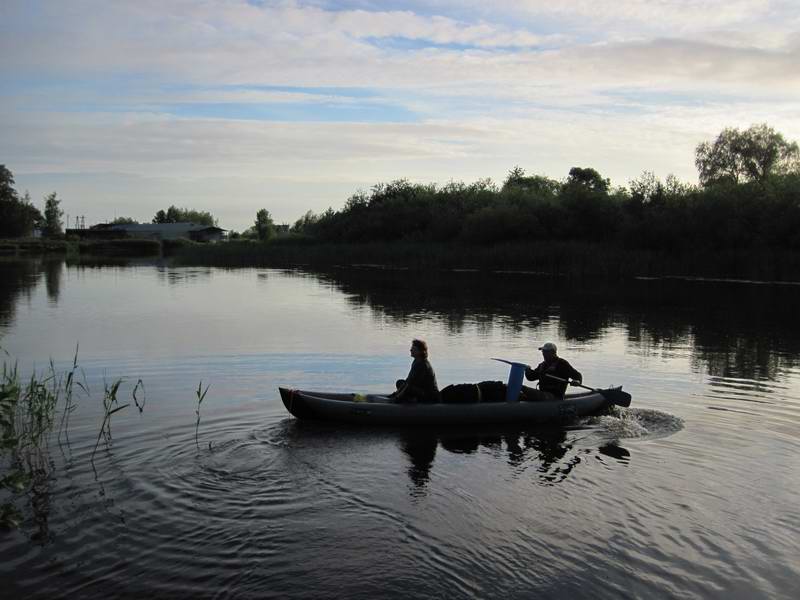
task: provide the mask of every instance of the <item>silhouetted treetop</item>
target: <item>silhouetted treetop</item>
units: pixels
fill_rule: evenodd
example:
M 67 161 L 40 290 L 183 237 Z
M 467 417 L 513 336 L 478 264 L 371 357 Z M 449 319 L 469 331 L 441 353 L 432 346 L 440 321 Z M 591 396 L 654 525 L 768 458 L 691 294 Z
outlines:
M 217 221 L 210 212 L 201 211 L 185 208 L 179 208 L 173 205 L 166 210 L 159 210 L 151 221 L 156 224 L 167 223 L 189 222 L 209 226 L 217 226 Z
M 28 236 L 32 234 L 34 227 L 40 227 L 43 222 L 42 213 L 33 205 L 27 191 L 21 198 L 14 186 L 15 182 L 12 172 L 4 165 L 0 165 L 0 238 L 10 238 Z
M 744 131 L 734 128 L 725 128 L 713 142 L 703 142 L 697 146 L 695 154 L 695 163 L 699 173 L 700 183 L 705 186 L 723 183 L 737 183 L 750 181 L 763 182 L 772 175 L 783 175 L 800 172 L 800 150 L 797 143 L 786 141 L 782 135 L 764 123 L 752 126 Z

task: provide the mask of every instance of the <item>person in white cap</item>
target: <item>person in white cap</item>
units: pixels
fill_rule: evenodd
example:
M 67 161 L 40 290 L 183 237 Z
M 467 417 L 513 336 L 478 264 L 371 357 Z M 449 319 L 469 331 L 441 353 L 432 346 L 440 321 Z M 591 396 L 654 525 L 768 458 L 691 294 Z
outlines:
M 582 375 L 564 359 L 557 356 L 557 346 L 551 342 L 546 342 L 539 349 L 542 353 L 544 360 L 535 369 L 528 366 L 525 372 L 526 379 L 539 382 L 537 391 L 526 387 L 524 396 L 526 400 L 544 400 L 563 399 L 569 379 L 571 385 L 578 385 L 582 383 Z

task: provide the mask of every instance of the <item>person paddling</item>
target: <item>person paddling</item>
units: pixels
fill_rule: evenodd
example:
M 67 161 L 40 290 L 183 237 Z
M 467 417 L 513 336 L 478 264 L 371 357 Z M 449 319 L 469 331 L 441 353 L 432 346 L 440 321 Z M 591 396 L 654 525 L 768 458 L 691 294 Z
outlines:
M 539 348 L 544 359 L 535 369 L 528 366 L 525 371 L 525 378 L 531 381 L 539 381 L 538 390 L 525 387 L 523 396 L 525 400 L 541 401 L 546 400 L 563 400 L 566 389 L 568 379 L 573 380 L 569 383 L 576 386 L 582 384 L 582 374 L 575 369 L 565 359 L 558 357 L 556 344 L 547 341 Z
M 418 339 L 414 339 L 409 352 L 413 358 L 412 366 L 405 380 L 401 379 L 396 382 L 397 390 L 389 396 L 398 402 L 414 402 L 433 403 L 441 400 L 435 374 L 431 365 L 428 360 L 428 348 L 425 341 Z

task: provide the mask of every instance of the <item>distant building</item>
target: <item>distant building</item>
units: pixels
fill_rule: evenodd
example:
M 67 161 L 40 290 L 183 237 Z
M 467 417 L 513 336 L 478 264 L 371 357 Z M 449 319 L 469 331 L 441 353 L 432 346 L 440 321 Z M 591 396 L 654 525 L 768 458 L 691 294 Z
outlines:
M 162 224 L 99 224 L 83 230 L 70 230 L 69 234 L 74 232 L 85 238 L 103 239 L 116 238 L 128 238 L 166 240 L 186 239 L 201 242 L 214 242 L 222 240 L 226 230 L 218 227 L 192 223 L 166 223 Z

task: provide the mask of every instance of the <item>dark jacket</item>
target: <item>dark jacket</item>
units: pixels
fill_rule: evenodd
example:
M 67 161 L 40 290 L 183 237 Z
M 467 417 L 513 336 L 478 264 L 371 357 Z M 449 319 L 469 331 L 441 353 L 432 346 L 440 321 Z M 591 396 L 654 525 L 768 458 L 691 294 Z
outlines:
M 551 375 L 560 379 L 571 379 L 582 381 L 582 375 L 576 370 L 563 358 L 557 357 L 549 363 L 543 362 L 538 365 L 535 369 L 526 369 L 525 375 L 527 379 L 532 381 L 539 380 L 539 389 L 552 394 L 559 398 L 563 398 L 568 384 L 547 376 Z
M 402 391 L 402 397 L 413 397 L 422 402 L 440 402 L 440 394 L 434 371 L 428 360 L 423 358 L 417 358 L 413 360 L 411 368 L 405 382 L 405 387 Z

